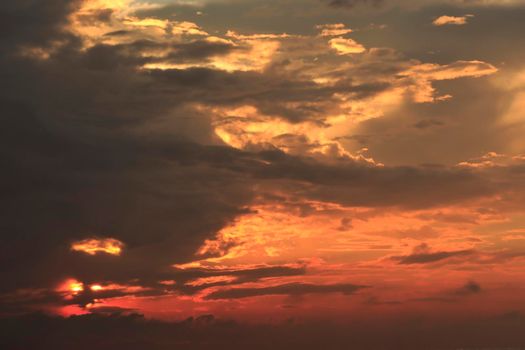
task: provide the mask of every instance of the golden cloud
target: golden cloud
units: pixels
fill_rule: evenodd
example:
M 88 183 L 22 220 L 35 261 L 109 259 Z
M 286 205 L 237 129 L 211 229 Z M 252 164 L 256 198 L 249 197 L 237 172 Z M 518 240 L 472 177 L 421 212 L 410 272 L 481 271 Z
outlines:
M 361 53 L 365 51 L 365 47 L 361 44 L 352 39 L 340 38 L 334 38 L 329 41 L 329 44 L 332 49 L 336 50 L 339 55 L 344 55 Z
M 71 246 L 71 250 L 85 253 L 91 255 L 95 255 L 101 253 L 117 256 L 121 254 L 123 249 L 124 245 L 121 241 L 114 239 L 110 238 L 102 239 L 92 238 L 74 242 Z
M 457 16 L 449 16 L 445 15 L 437 18 L 433 21 L 433 25 L 437 26 L 452 25 L 463 25 L 467 24 L 468 18 L 473 17 L 473 15 Z
M 329 24 L 317 25 L 316 28 L 321 31 L 320 34 L 322 36 L 338 36 L 348 34 L 352 32 L 353 32 L 353 30 L 345 27 L 347 26 L 341 23 L 337 23 L 335 24 Z

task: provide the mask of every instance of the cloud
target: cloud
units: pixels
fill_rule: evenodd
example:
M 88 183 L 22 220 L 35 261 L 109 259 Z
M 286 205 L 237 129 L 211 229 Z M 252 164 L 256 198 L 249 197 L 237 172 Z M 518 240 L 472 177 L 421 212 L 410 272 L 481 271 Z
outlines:
M 316 28 L 321 31 L 320 35 L 323 36 L 336 36 L 348 34 L 352 32 L 352 30 L 348 28 L 346 28 L 345 24 L 339 23 L 335 23 L 337 24 L 329 24 L 317 25 Z
M 172 285 L 171 289 L 182 293 L 191 295 L 207 289 L 211 287 L 231 285 L 240 285 L 246 283 L 255 282 L 269 278 L 289 277 L 305 275 L 306 271 L 306 267 L 302 266 L 252 266 L 254 267 L 224 268 L 207 268 L 203 267 L 197 268 L 185 268 L 183 269 L 177 268 L 171 273 L 163 277 L 173 279 L 176 283 Z
M 368 5 L 377 8 L 381 6 L 389 8 L 397 7 L 407 9 L 419 9 L 423 7 L 442 6 L 467 7 L 498 7 L 502 8 L 507 7 L 518 7 L 525 4 L 524 0 L 428 0 L 424 2 L 413 0 L 343 0 L 319 0 L 334 8 L 353 9 Z
M 118 298 L 127 297 L 139 298 L 146 297 L 168 296 L 173 294 L 191 296 L 214 287 L 241 285 L 245 283 L 259 282 L 271 278 L 282 278 L 305 275 L 306 267 L 302 265 L 233 266 L 228 268 L 220 267 L 176 267 L 169 269 L 150 266 L 141 277 L 138 271 L 128 276 L 106 262 L 106 268 L 114 272 L 105 276 L 98 270 L 95 275 L 82 273 L 79 268 L 75 272 L 80 280 L 70 278 L 63 281 L 54 289 L 48 288 L 34 289 L 36 288 L 18 289 L 8 293 L 0 294 L 0 300 L 8 305 L 9 312 L 24 313 L 42 307 L 58 307 L 70 305 L 76 305 L 86 312 L 99 312 L 98 308 L 105 309 L 104 303 Z M 125 266 L 138 268 L 128 261 Z M 110 262 L 113 266 L 117 262 Z M 87 260 L 82 263 L 87 264 Z
M 329 43 L 332 49 L 336 50 L 339 55 L 355 54 L 364 52 L 366 50 L 364 46 L 358 43 L 354 39 L 338 38 L 333 38 L 335 39 L 330 39 Z
M 391 259 L 399 262 L 398 263 L 403 265 L 424 264 L 429 264 L 446 260 L 454 258 L 459 258 L 473 256 L 476 252 L 471 249 L 467 249 L 451 251 L 430 251 L 428 246 L 426 244 L 422 244 L 414 248 L 413 254 L 402 256 L 395 256 Z
M 462 296 L 466 296 L 478 294 L 482 291 L 482 287 L 477 283 L 474 281 L 469 281 L 462 287 L 454 291 L 453 292 L 454 295 Z
M 71 243 L 71 250 L 85 253 L 91 255 L 95 255 L 99 253 L 103 253 L 113 255 L 120 255 L 124 246 L 123 243 L 115 239 L 108 238 L 104 239 L 98 239 L 95 238 L 91 239 L 87 239 Z
M 415 254 L 407 256 L 401 257 L 396 257 L 400 264 L 424 264 L 431 263 L 455 257 L 467 256 L 475 253 L 471 250 L 461 250 L 457 251 L 447 251 L 428 253 Z
M 425 129 L 442 126 L 444 125 L 444 123 L 438 120 L 432 120 L 422 120 L 418 122 L 413 125 L 416 128 L 421 129 Z
M 336 8 L 353 8 L 358 5 L 366 5 L 371 4 L 369 5 L 377 6 L 383 3 L 383 0 L 320 0 L 326 3 L 330 6 Z
M 459 167 L 471 168 L 472 169 L 496 168 L 515 167 L 513 166 L 520 167 L 523 162 L 525 158 L 520 155 L 510 156 L 505 154 L 501 154 L 496 152 L 489 152 L 480 157 L 477 157 L 458 163 Z
M 425 64 L 417 65 L 411 68 L 408 72 L 433 80 L 448 80 L 469 77 L 479 77 L 496 73 L 499 70 L 491 64 L 484 62 L 475 60 L 473 61 L 457 61 L 447 65 Z
M 217 299 L 235 299 L 252 297 L 270 295 L 291 295 L 295 296 L 307 294 L 330 293 L 335 293 L 352 294 L 366 287 L 358 285 L 348 284 L 319 285 L 303 283 L 290 283 L 275 286 L 258 288 L 239 288 L 225 289 L 212 292 L 206 295 L 206 299 L 216 300 Z
M 262 152 L 262 156 L 269 164 L 260 166 L 255 174 L 258 178 L 293 180 L 310 184 L 304 188 L 299 187 L 297 191 L 308 198 L 325 201 L 331 201 L 350 206 L 381 206 L 398 205 L 403 207 L 422 208 L 430 206 L 436 206 L 489 195 L 496 189 L 491 189 L 492 185 L 480 177 L 469 172 L 458 169 L 411 167 L 377 167 L 346 160 L 334 163 L 323 163 L 300 157 L 292 157 L 281 152 Z M 433 191 L 434 186 L 439 186 L 441 191 Z
M 0 53 L 4 54 L 16 47 L 27 45 L 48 45 L 54 40 L 61 39 L 68 36 L 63 30 L 63 26 L 68 23 L 68 14 L 79 6 L 80 0 L 51 0 L 49 1 L 37 1 L 4 3 L 0 5 L 0 20 L 2 24 L 2 34 L 0 34 L 0 41 L 2 44 L 0 48 Z
M 465 25 L 470 17 L 473 17 L 473 15 L 457 16 L 450 16 L 444 15 L 437 18 L 433 21 L 433 25 L 437 26 L 454 25 Z
M 0 204 L 6 219 L 2 221 L 2 264 L 0 292 L 9 312 L 54 305 L 82 305 L 122 297 L 195 296 L 209 288 L 228 287 L 209 294 L 211 299 L 264 295 L 296 295 L 322 293 L 354 293 L 360 286 L 338 284 L 282 283 L 285 279 L 306 274 L 306 267 L 290 264 L 187 268 L 172 268 L 196 259 L 197 250 L 244 214 L 252 213 L 254 202 L 261 199 L 263 190 L 279 205 L 284 197 L 300 203 L 311 201 L 349 208 L 419 210 L 474 201 L 508 193 L 522 184 L 518 164 L 509 164 L 502 169 L 474 169 L 470 167 L 388 166 L 344 148 L 335 132 L 350 132 L 362 120 L 382 119 L 388 109 L 407 103 L 439 101 L 432 82 L 494 74 L 498 68 L 483 61 L 458 61 L 443 65 L 408 59 L 392 49 L 366 49 L 351 39 L 331 37 L 350 33 L 342 24 L 323 26 L 320 36 L 231 32 L 221 37 L 193 22 L 147 17 L 118 8 L 87 10 L 81 2 L 51 0 L 0 4 L 3 31 L 0 35 L 0 73 L 4 83 L 0 89 L 2 156 L 3 180 Z M 469 250 L 442 250 L 397 257 L 400 264 L 430 263 L 468 255 Z M 237 244 L 226 240 L 199 258 L 218 258 Z M 253 288 L 241 285 L 273 278 L 278 285 Z M 57 284 L 75 279 L 76 289 L 56 290 Z M 400 232 L 410 237 L 435 233 L 427 229 Z M 332 6 L 352 6 L 350 2 L 332 2 Z M 515 251 L 496 257 L 511 259 Z
M 479 295 L 483 290 L 480 284 L 474 281 L 469 281 L 459 288 L 454 289 L 450 290 L 446 290 L 436 293 L 431 296 L 416 298 L 408 300 L 409 302 L 426 303 L 461 303 L 464 297 L 465 298 L 471 297 L 475 295 Z

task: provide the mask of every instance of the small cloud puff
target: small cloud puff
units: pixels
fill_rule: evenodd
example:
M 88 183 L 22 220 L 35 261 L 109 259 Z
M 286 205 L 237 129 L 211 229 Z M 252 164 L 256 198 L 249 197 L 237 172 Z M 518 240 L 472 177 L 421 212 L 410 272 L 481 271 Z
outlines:
M 435 26 L 456 25 L 463 25 L 467 24 L 469 18 L 474 17 L 474 15 L 456 16 L 450 16 L 444 15 L 437 18 L 433 21 L 433 25 Z

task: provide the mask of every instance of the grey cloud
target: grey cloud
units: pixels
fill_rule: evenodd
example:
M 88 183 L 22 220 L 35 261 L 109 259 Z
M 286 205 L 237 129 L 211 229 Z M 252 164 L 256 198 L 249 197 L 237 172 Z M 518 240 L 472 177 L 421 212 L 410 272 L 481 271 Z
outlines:
M 465 285 L 458 289 L 454 291 L 453 292 L 454 295 L 463 296 L 467 296 L 471 295 L 478 294 L 483 291 L 481 285 L 474 281 L 470 281 L 465 284 Z
M 468 281 L 466 284 L 458 288 L 450 290 L 446 290 L 431 296 L 409 299 L 408 302 L 427 303 L 456 303 L 460 302 L 464 298 L 471 297 L 480 294 L 483 290 L 480 284 L 474 281 Z
M 460 250 L 456 251 L 447 251 L 429 252 L 415 253 L 410 255 L 393 257 L 392 259 L 397 261 L 401 264 L 409 265 L 414 264 L 428 264 L 457 257 L 462 257 L 469 256 L 475 254 L 475 251 L 471 250 Z
M 446 290 L 436 294 L 437 295 L 431 296 L 418 298 L 407 300 L 413 302 L 432 302 L 455 303 L 460 302 L 462 298 L 469 297 L 480 294 L 483 290 L 480 284 L 474 281 L 469 281 L 462 286 L 458 288 L 450 290 Z
M 96 25 L 102 23 L 108 23 L 110 22 L 114 12 L 111 8 L 107 8 L 105 9 L 99 9 L 91 10 L 90 13 L 77 16 L 77 20 L 81 22 L 82 24 L 87 25 Z
M 479 175 L 459 169 L 423 167 L 377 167 L 361 164 L 348 160 L 344 160 L 330 164 L 322 163 L 306 158 L 292 157 L 276 150 L 275 152 L 263 152 L 264 159 L 272 164 L 260 168 L 256 175 L 261 178 L 276 179 L 285 179 L 308 182 L 316 186 L 296 187 L 297 194 L 321 200 L 335 201 L 348 206 L 380 206 L 429 207 L 457 202 L 471 198 L 488 195 L 496 190 L 495 186 Z
M 370 5 L 377 6 L 383 3 L 384 0 L 320 0 L 326 3 L 330 6 L 336 8 L 353 8 L 358 5 Z
M 104 36 L 109 36 L 109 37 L 113 36 L 117 37 L 120 36 L 124 36 L 129 34 L 133 32 L 132 31 L 126 30 L 119 30 L 110 32 L 104 34 Z
M 521 249 L 510 249 L 491 251 L 484 251 L 472 249 L 445 251 L 431 251 L 427 249 L 419 249 L 416 247 L 412 253 L 408 255 L 390 257 L 390 259 L 404 265 L 423 264 L 431 264 L 440 262 L 447 263 L 457 263 L 457 262 L 469 264 L 484 265 L 491 265 L 500 264 L 511 260 L 523 258 L 525 254 Z M 453 294 L 468 294 L 469 292 L 475 292 L 479 286 L 474 282 L 469 282 L 461 289 L 456 290 Z
M 354 84 L 350 79 L 344 80 L 334 86 L 323 86 L 308 80 L 299 79 L 279 71 L 262 73 L 254 72 L 237 72 L 233 73 L 203 68 L 192 68 L 183 70 L 174 69 L 170 70 L 155 70 L 150 73 L 160 83 L 166 86 L 175 93 L 186 93 L 189 99 L 212 105 L 227 106 L 254 105 L 262 114 L 279 116 L 291 122 L 313 121 L 324 124 L 326 116 L 323 109 L 334 105 L 336 101 L 336 92 L 353 94 L 356 99 L 363 99 L 390 88 L 388 83 L 380 83 Z M 193 89 L 189 95 L 189 91 L 180 91 L 180 86 L 189 86 Z M 294 102 L 294 107 L 289 106 Z
M 424 129 L 441 126 L 445 124 L 444 123 L 438 120 L 430 119 L 432 120 L 422 120 L 418 122 L 413 125 L 414 127 L 420 129 Z
M 67 36 L 62 29 L 63 25 L 68 21 L 67 16 L 73 8 L 79 4 L 80 0 L 50 0 L 48 1 L 36 0 L 34 1 L 5 1 L 0 4 L 0 54 L 12 53 L 12 50 L 18 46 L 31 44 L 46 45 L 51 41 L 59 37 Z
M 159 43 L 151 40 L 138 40 L 127 44 L 107 45 L 102 44 L 94 46 L 88 50 L 83 58 L 86 62 L 88 68 L 104 70 L 111 70 L 118 67 L 127 66 L 131 67 L 140 66 L 149 63 L 165 63 L 181 64 L 191 62 L 205 62 L 212 57 L 225 55 L 235 51 L 243 50 L 243 48 L 226 43 L 197 40 L 189 42 L 174 44 Z M 169 51 L 163 56 L 152 56 L 150 50 L 156 50 Z M 129 34 L 125 31 L 119 31 L 106 34 L 112 36 L 120 36 Z

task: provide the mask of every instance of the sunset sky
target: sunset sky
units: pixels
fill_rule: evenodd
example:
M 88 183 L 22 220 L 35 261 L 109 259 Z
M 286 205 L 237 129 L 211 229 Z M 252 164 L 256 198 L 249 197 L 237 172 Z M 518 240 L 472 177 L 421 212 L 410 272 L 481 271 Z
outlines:
M 83 349 L 96 338 L 84 329 L 114 331 L 116 338 L 96 335 L 98 349 L 179 349 L 174 344 L 186 344 L 186 349 L 233 349 L 232 338 L 257 350 L 268 338 L 288 349 L 380 349 L 525 348 L 525 0 L 20 0 L 0 2 L 0 162 L 1 166 L 0 323 L 8 349 Z M 176 327 L 175 335 L 163 327 Z

